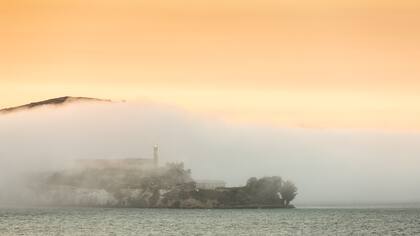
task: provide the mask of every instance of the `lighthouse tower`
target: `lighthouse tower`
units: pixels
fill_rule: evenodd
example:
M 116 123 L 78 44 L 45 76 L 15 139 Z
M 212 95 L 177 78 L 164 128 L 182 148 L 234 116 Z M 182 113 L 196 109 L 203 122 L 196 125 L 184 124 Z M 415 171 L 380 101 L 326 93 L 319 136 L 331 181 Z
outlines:
M 158 154 L 158 145 L 155 145 L 153 149 L 153 155 L 154 167 L 157 168 L 158 166 L 159 159 Z

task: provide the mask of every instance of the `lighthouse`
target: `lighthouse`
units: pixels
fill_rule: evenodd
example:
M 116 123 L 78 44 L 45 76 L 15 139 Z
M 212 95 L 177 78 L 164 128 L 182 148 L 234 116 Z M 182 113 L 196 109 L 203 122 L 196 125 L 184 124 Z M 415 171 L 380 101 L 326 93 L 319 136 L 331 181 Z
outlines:
M 159 159 L 158 154 L 158 145 L 155 145 L 153 149 L 153 155 L 154 167 L 157 168 L 158 166 Z

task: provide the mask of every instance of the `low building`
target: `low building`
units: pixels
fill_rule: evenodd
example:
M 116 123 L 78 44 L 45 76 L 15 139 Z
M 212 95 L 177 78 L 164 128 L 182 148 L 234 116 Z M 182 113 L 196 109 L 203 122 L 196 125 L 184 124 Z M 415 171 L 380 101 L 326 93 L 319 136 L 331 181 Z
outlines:
M 154 146 L 153 158 L 144 159 L 140 158 L 120 159 L 88 159 L 78 160 L 76 163 L 78 168 L 87 169 L 109 169 L 132 170 L 143 170 L 157 168 L 158 166 L 158 147 Z
M 219 180 L 196 180 L 196 187 L 199 189 L 211 189 L 222 188 L 226 186 L 226 182 Z

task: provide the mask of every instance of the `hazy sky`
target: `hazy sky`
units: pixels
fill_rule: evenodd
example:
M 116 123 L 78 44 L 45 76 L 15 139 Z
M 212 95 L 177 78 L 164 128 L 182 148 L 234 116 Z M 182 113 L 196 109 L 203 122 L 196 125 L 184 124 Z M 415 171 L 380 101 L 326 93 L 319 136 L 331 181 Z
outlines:
M 119 103 L 106 106 L 67 106 L 60 109 L 45 109 L 0 116 L 0 167 L 0 187 L 11 185 L 20 169 L 47 167 L 68 159 L 93 158 L 114 158 L 148 156 L 154 143 L 161 144 L 163 161 L 184 160 L 197 178 L 226 179 L 230 185 L 241 185 L 249 176 L 279 175 L 294 180 L 300 189 L 299 201 L 418 201 L 420 195 L 418 167 L 420 163 L 419 135 L 420 125 L 420 1 L 347 0 L 339 1 L 315 0 L 294 1 L 288 0 L 141 1 L 137 0 L 0 0 L 0 107 L 7 107 L 59 96 L 81 96 L 134 101 L 151 101 L 159 103 Z
M 420 43 L 420 1 L 397 1 L 363 0 L 349 1 L 306 0 L 302 1 L 282 0 L 169 1 L 92 0 L 88 1 L 66 0 L 1 0 L 0 8 L 0 108 L 52 97 L 68 95 L 133 100 L 147 99 L 177 105 L 192 111 L 217 115 L 233 121 L 255 121 L 290 127 L 357 128 L 420 130 Z

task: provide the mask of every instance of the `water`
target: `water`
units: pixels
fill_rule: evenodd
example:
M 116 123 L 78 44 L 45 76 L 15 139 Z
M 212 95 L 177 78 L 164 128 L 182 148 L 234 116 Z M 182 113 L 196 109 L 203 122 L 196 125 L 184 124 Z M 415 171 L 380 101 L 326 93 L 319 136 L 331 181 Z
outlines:
M 0 235 L 125 235 L 275 235 L 420 235 L 420 209 L 295 209 L 291 210 L 281 209 L 233 210 L 186 210 L 164 209 L 116 209 L 94 208 L 36 208 L 28 209 L 18 208 L 13 209 L 1 208 L 0 213 Z

